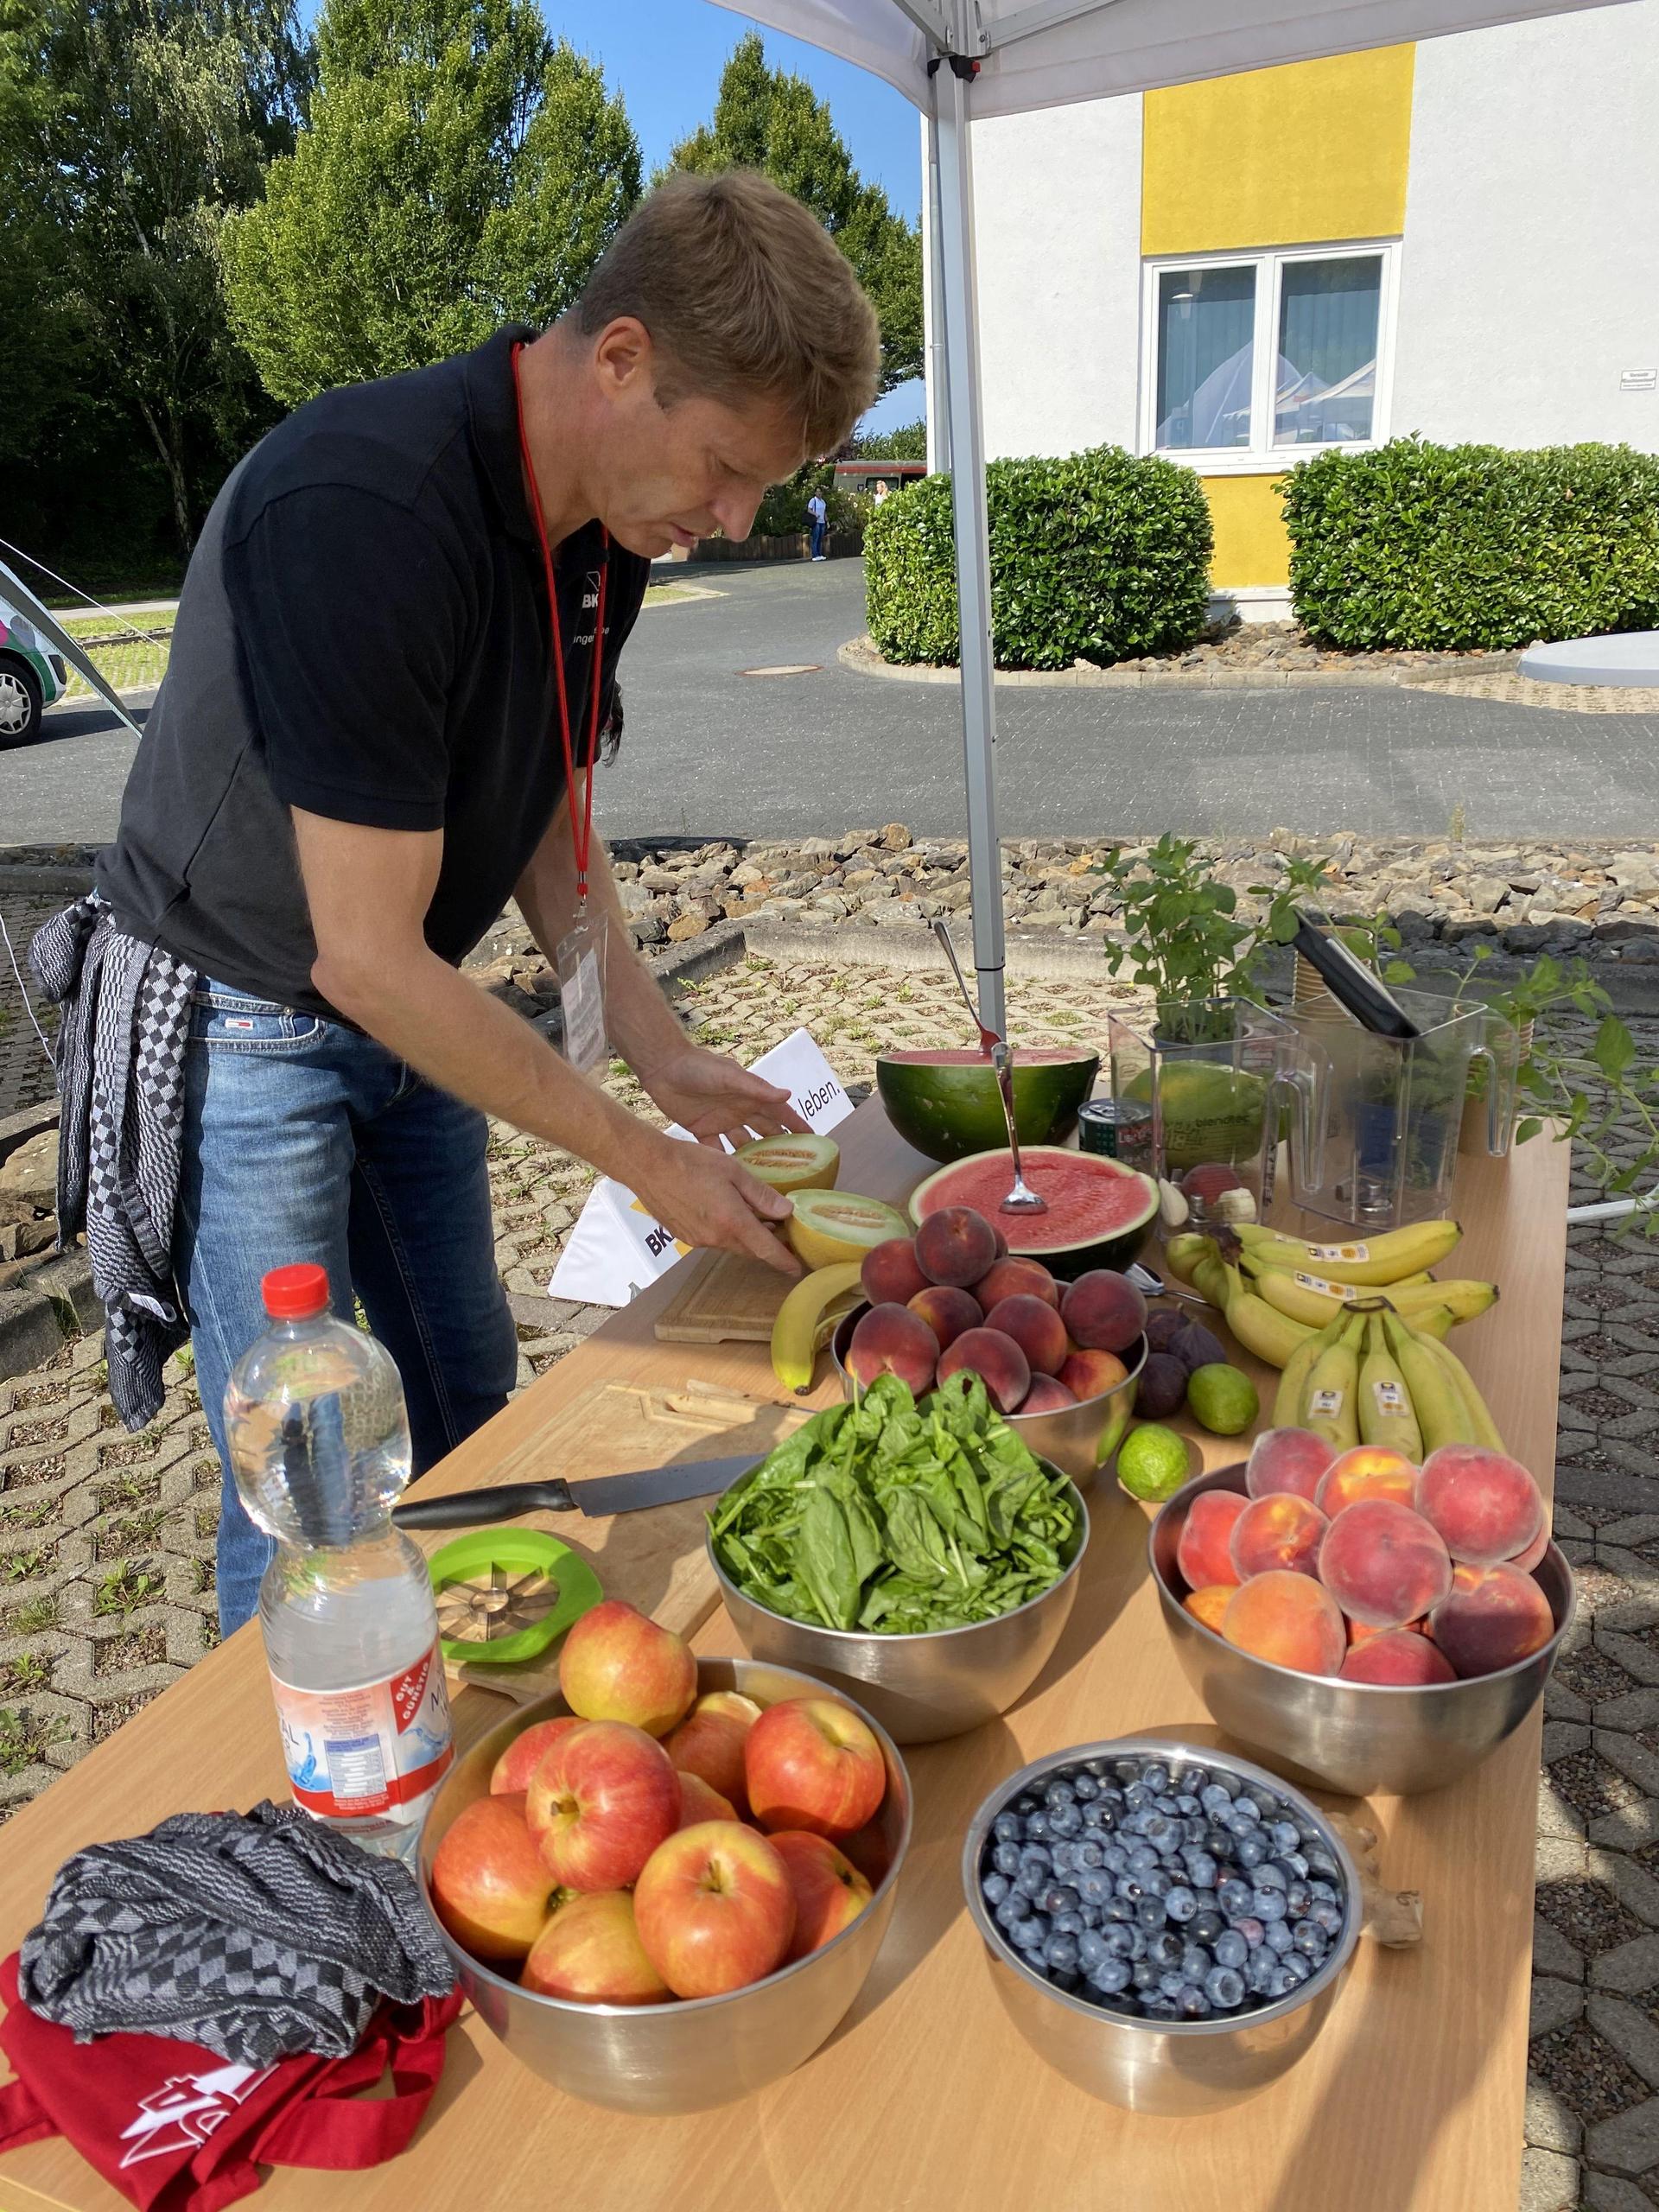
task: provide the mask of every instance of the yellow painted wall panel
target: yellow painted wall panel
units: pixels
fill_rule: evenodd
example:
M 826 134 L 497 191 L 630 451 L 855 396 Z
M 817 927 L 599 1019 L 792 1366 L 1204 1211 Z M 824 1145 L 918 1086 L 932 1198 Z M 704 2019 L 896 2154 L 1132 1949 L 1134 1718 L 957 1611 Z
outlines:
M 1201 481 L 1211 509 L 1215 542 L 1211 569 L 1211 588 L 1282 586 L 1288 582 L 1289 543 L 1281 512 L 1280 478 L 1269 474 L 1203 478 Z
M 1155 256 L 1398 235 L 1403 230 L 1415 46 L 1408 44 L 1235 75 L 1147 92 L 1143 104 L 1142 252 Z

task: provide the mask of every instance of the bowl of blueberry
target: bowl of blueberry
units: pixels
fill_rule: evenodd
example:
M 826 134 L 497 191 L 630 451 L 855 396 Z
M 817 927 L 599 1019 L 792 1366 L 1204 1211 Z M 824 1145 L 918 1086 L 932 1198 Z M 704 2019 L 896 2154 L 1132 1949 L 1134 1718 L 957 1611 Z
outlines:
M 1299 2061 L 1318 2034 L 1352 1958 L 1363 1916 L 1359 1877 L 1344 1847 L 1314 1804 L 1264 1769 L 1229 1754 L 1160 1734 L 1085 1745 L 1046 1756 L 999 1785 L 977 1811 L 964 1846 L 963 1877 L 969 1911 L 983 1938 L 993 1981 L 1016 2028 L 1043 2057 L 1087 2093 L 1138 2113 L 1180 2116 L 1217 2109 L 1255 2094 Z

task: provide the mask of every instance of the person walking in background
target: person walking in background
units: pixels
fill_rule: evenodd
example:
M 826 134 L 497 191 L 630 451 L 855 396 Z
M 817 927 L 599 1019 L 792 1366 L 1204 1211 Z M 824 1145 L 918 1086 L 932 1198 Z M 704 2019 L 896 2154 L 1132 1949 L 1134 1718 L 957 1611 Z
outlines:
M 827 505 L 821 492 L 815 491 L 807 505 L 810 537 L 810 557 L 815 562 L 825 559 L 824 545 L 827 534 Z
M 874 503 L 878 507 L 884 503 L 889 495 L 891 488 L 886 480 L 879 480 L 875 486 L 873 496 Z

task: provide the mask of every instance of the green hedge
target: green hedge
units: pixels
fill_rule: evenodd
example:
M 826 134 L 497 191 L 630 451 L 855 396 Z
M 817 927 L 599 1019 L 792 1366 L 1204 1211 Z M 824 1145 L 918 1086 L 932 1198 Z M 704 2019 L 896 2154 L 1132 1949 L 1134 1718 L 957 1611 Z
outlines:
M 1526 452 L 1480 445 L 1439 446 L 1412 437 L 1364 453 L 1329 452 L 1295 467 L 1283 484 L 1283 510 L 1292 543 L 1290 581 L 1294 613 L 1316 641 L 1351 649 L 1498 649 L 1575 636 L 1659 626 L 1659 459 L 1622 446 L 1588 444 Z
M 1205 623 L 1212 533 L 1208 505 L 1197 475 L 1177 464 L 1106 446 L 1069 456 L 998 461 L 988 468 L 994 656 L 998 667 L 1063 670 L 1079 658 L 1102 665 L 1192 643 Z M 873 513 L 865 535 L 865 569 L 869 633 L 889 662 L 955 664 L 961 658 L 950 478 L 940 474 L 893 494 Z

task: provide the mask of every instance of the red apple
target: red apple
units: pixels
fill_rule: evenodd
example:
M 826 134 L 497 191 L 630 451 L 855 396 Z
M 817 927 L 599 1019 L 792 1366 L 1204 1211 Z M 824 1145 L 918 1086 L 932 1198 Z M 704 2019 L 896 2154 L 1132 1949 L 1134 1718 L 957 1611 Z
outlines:
M 793 1961 L 831 1941 L 858 1917 L 874 1894 L 870 1883 L 827 1838 L 806 1831 L 776 1832 L 769 1840 L 785 1864 L 795 1899 L 795 1929 L 785 1961 Z
M 783 1962 L 795 1924 L 794 1893 L 785 1862 L 766 1837 L 741 1824 L 709 1822 L 682 1830 L 658 1847 L 639 1877 L 634 1893 L 635 1918 L 641 1943 L 651 1963 L 677 1996 L 690 1999 L 721 1994 L 763 1979 Z
M 444 1926 L 472 1955 L 484 1961 L 524 1959 L 545 1928 L 554 1883 L 526 1824 L 524 1796 L 490 1796 L 478 1800 L 462 1810 L 444 1834 L 434 1859 L 430 1885 L 436 1911 Z
M 492 1774 L 490 1786 L 492 1794 L 522 1794 L 527 1791 L 536 1768 L 543 1754 L 563 1735 L 584 1724 L 579 1716 L 563 1716 L 534 1724 L 516 1738 L 499 1758 Z
M 699 1697 L 688 1715 L 665 1740 L 665 1748 L 677 1770 L 698 1775 L 718 1793 L 741 1809 L 746 1807 L 743 1746 L 748 1730 L 762 1709 L 753 1700 L 733 1691 L 715 1691 Z
M 560 1885 L 583 1891 L 622 1889 L 632 1883 L 655 1848 L 678 1827 L 682 1808 L 678 1777 L 661 1745 L 644 1732 L 620 1722 L 594 1722 L 566 1734 L 543 1757 L 527 1794 L 526 1817 L 544 1866 Z
M 866 1724 L 847 1707 L 829 1699 L 793 1699 L 770 1707 L 751 1727 L 744 1751 L 749 1804 L 756 1820 L 766 1830 L 804 1829 L 834 1837 L 861 1827 L 879 1808 L 886 1791 L 886 1768 L 878 1742 Z
M 519 1979 L 524 1988 L 575 2002 L 635 2005 L 661 2002 L 671 1993 L 646 1956 L 638 1934 L 632 1897 L 626 1891 L 609 1891 L 580 1894 L 559 1908 L 529 1954 Z
M 700 1776 L 689 1770 L 677 1770 L 681 1800 L 680 1827 L 719 1821 L 735 1821 L 740 1817 L 732 1804 Z
M 605 1600 L 582 1617 L 568 1632 L 560 1657 L 559 1685 L 570 1710 L 587 1719 L 626 1722 L 658 1738 L 668 1733 L 690 1709 L 696 1689 L 696 1662 L 683 1640 L 622 1600 Z

